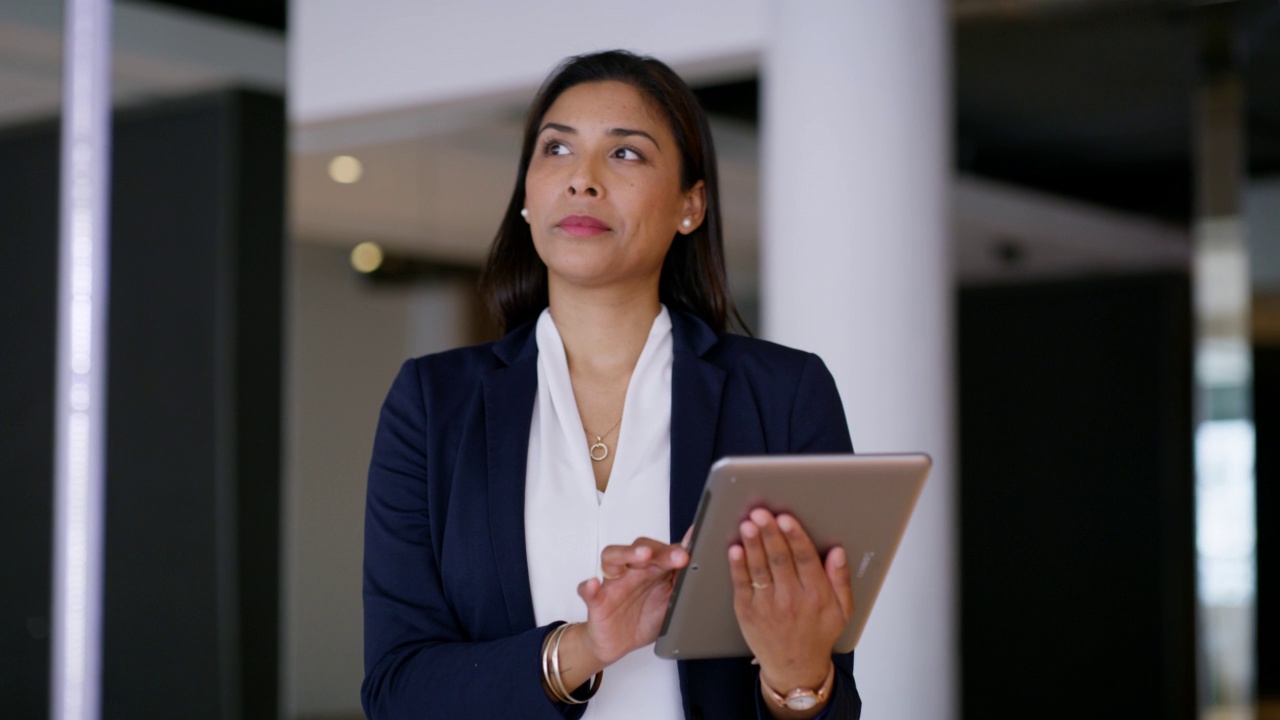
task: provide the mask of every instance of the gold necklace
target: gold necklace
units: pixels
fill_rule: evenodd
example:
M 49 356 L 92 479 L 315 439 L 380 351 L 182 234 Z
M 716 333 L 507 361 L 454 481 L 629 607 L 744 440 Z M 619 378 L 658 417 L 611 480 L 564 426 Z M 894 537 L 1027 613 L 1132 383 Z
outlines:
M 607 431 L 603 434 L 595 434 L 596 441 L 589 446 L 589 457 L 596 462 L 600 462 L 606 459 L 609 454 L 609 447 L 603 442 L 603 438 L 609 435 L 620 425 L 621 418 Z M 590 436 L 594 434 L 584 427 L 584 431 Z

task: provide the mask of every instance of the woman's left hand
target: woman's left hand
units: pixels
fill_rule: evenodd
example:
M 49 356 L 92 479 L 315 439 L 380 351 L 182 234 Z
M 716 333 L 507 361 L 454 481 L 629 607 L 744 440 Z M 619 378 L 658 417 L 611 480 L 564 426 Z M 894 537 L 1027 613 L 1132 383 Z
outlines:
M 729 548 L 729 559 L 734 591 L 734 607 L 743 635 L 759 663 L 762 677 L 769 686 L 783 693 L 796 687 L 817 688 L 823 683 L 830 668 L 832 650 L 854 610 L 854 599 L 845 549 L 834 547 L 823 562 L 807 533 L 793 516 L 782 514 L 775 516 L 766 509 L 756 508 L 740 526 L 740 543 Z

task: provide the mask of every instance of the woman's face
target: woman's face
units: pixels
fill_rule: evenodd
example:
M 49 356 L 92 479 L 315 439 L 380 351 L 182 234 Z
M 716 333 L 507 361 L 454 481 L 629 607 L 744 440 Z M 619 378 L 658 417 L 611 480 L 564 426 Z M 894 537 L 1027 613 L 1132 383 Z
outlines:
M 549 269 L 549 283 L 563 282 L 582 287 L 625 286 L 651 282 L 655 292 L 663 261 L 676 233 L 689 233 L 702 222 L 705 194 L 701 180 L 689 191 L 682 191 L 679 148 L 665 118 L 631 85 L 614 81 L 583 83 L 562 92 L 543 117 L 526 177 L 525 205 L 536 251 Z

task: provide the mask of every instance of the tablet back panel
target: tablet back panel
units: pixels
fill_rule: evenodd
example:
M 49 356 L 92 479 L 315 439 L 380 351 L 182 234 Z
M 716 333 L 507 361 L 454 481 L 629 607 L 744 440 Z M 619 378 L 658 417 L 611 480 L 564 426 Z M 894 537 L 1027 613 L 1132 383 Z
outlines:
M 787 512 L 800 519 L 823 557 L 830 548 L 840 544 L 848 551 L 856 609 L 834 650 L 846 653 L 855 647 L 865 626 L 932 463 L 926 454 L 904 455 L 831 455 L 728 457 L 713 465 L 697 514 L 689 566 L 679 574 L 655 653 L 674 660 L 752 655 L 741 634 L 733 609 L 733 593 L 727 558 L 728 548 L 739 540 L 738 527 L 753 508 L 764 507 L 775 513 Z

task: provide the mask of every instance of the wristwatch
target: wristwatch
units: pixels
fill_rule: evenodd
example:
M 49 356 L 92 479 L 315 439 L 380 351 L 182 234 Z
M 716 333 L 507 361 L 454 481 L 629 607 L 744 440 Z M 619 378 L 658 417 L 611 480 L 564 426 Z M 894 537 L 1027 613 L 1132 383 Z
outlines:
M 762 688 L 777 707 L 798 711 L 808 710 L 825 701 L 833 686 L 835 670 L 834 663 L 832 663 L 824 680 L 820 687 L 816 689 L 804 688 L 794 688 L 784 695 L 775 690 L 766 683 L 762 674 L 760 678 L 760 683 Z

